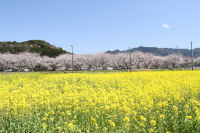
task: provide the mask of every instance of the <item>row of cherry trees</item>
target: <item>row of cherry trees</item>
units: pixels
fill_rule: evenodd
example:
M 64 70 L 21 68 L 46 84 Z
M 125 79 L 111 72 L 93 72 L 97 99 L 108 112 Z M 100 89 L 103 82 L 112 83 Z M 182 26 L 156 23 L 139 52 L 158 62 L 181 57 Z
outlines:
M 150 69 L 165 68 L 169 69 L 176 68 L 187 68 L 191 66 L 191 59 L 187 57 L 184 57 L 180 55 L 176 55 L 174 54 L 167 56 L 156 56 L 152 54 L 139 52 L 133 52 L 135 53 L 131 53 L 131 57 L 129 53 L 112 54 L 102 53 L 90 55 L 74 55 L 74 65 L 73 69 L 76 70 L 83 70 L 102 69 L 104 70 L 109 69 L 120 70 L 125 69 L 129 69 L 131 65 L 132 69 Z M 43 71 L 66 70 L 70 70 L 72 67 L 71 55 L 69 54 L 64 54 L 59 56 L 55 58 L 50 58 L 46 56 L 41 56 L 37 54 L 29 53 L 22 53 L 20 54 L 0 54 L 0 71 L 11 69 L 15 71 L 19 70 L 21 68 L 25 68 L 34 71 Z M 197 58 L 193 60 L 195 65 L 200 65 L 200 58 Z

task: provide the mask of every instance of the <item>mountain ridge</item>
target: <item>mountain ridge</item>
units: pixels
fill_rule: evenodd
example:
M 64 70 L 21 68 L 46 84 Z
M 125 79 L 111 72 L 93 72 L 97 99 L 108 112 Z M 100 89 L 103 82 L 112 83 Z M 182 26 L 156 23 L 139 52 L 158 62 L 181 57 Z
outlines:
M 109 50 L 104 53 L 115 54 L 121 53 L 134 52 L 138 51 L 140 52 L 147 53 L 151 53 L 158 56 L 166 56 L 172 54 L 180 54 L 186 57 L 190 57 L 191 55 L 191 50 L 187 49 L 183 49 L 167 48 L 162 48 L 152 47 L 148 47 L 138 46 L 140 47 L 132 48 L 127 50 L 123 50 L 121 51 L 118 49 L 112 51 L 110 50 Z M 193 49 L 193 56 L 196 57 L 200 57 L 200 48 L 197 48 Z

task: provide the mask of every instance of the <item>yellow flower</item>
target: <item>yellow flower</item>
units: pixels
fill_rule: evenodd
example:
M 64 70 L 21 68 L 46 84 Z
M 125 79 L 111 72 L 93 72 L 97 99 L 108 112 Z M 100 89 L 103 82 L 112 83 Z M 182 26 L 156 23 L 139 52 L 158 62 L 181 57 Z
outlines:
M 105 127 L 103 128 L 103 132 L 107 132 L 108 129 Z
M 62 128 L 60 126 L 56 128 L 59 130 Z
M 46 121 L 48 119 L 45 117 L 41 119 L 43 120 L 41 121 Z
M 94 123 L 96 123 L 96 119 L 92 118 L 91 117 L 91 122 Z
M 6 122 L 2 118 L 8 118 L 10 122 L 10 127 L 14 127 L 20 123 L 24 123 L 28 120 L 33 125 L 26 128 L 28 132 L 32 130 L 29 128 L 41 125 L 37 132 L 45 132 L 46 129 L 49 132 L 60 131 L 73 132 L 84 131 L 93 132 L 115 132 L 130 128 L 134 128 L 135 132 L 158 132 L 162 129 L 166 130 L 163 123 L 167 121 L 175 125 L 184 124 L 183 118 L 187 122 L 200 124 L 200 104 L 199 100 L 200 86 L 200 71 L 165 71 L 151 72 L 137 72 L 129 73 L 125 72 L 107 73 L 91 73 L 93 74 L 83 73 L 66 74 L 58 73 L 25 73 L 0 74 L 0 123 L 0 129 L 5 129 Z M 178 111 L 186 114 L 178 116 Z M 186 127 L 183 127 L 179 132 L 184 132 Z M 8 132 L 13 132 L 14 128 L 10 128 Z M 196 132 L 197 127 L 193 127 Z M 167 117 L 174 118 L 172 119 L 167 119 Z M 55 58 L 59 60 L 61 57 Z M 38 119 L 42 119 L 39 121 L 35 121 Z M 59 62 L 57 66 L 59 69 Z
M 112 120 L 108 120 L 109 123 L 112 128 L 115 128 L 115 124 Z
M 165 115 L 161 114 L 159 116 L 160 119 L 164 119 L 165 117 Z
M 191 120 L 192 118 L 192 116 L 186 116 L 186 119 Z
M 175 105 L 172 107 L 173 111 L 177 111 L 178 109 Z
M 52 117 L 49 119 L 52 121 L 55 119 Z
M 65 115 L 65 113 L 63 112 L 61 112 L 61 115 Z
M 127 123 L 128 122 L 131 120 L 127 117 L 126 117 L 122 120 Z
M 47 127 L 47 125 L 46 124 L 42 124 L 42 128 L 45 130 Z
M 139 123 L 140 127 L 144 127 L 145 126 L 144 123 Z
M 151 120 L 150 122 L 152 126 L 155 126 L 156 125 L 156 121 L 155 120 Z
M 65 113 L 69 116 L 71 116 L 71 112 L 69 111 L 68 111 Z
M 70 123 L 67 125 L 69 129 L 72 129 L 73 128 L 73 124 L 71 123 Z
M 50 113 L 53 115 L 56 113 L 53 111 Z
M 146 122 L 146 118 L 142 115 L 140 115 L 140 120 L 144 122 Z
M 150 133 L 154 133 L 155 132 L 154 128 L 150 128 L 149 131 Z

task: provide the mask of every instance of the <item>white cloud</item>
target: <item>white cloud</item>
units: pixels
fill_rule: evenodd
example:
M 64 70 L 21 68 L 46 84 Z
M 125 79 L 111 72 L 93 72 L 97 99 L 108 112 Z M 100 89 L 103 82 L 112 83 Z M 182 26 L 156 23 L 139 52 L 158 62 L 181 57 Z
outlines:
M 168 24 L 162 24 L 162 27 L 166 29 L 170 29 L 172 27 Z

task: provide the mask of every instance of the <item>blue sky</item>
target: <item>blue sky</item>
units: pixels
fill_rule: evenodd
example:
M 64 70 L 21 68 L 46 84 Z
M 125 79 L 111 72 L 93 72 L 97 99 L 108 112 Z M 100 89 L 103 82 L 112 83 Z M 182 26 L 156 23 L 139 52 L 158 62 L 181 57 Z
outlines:
M 168 47 L 176 48 L 178 46 L 181 48 L 189 48 L 190 41 L 192 40 L 194 47 L 200 47 L 200 0 L 0 0 L 0 41 L 22 41 L 38 39 L 47 41 L 56 46 L 61 47 L 66 50 L 70 51 L 70 45 L 74 45 L 75 53 L 85 54 L 90 53 L 103 52 L 107 50 L 111 50 L 118 49 L 122 50 L 134 47 L 143 46 Z

